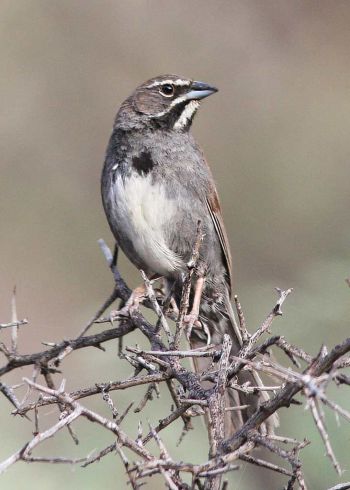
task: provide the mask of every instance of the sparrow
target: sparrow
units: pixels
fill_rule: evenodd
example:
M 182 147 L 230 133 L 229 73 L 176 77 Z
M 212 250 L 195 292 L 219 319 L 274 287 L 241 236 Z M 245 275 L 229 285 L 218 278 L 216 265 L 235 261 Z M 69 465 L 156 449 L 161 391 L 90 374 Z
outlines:
M 236 323 L 230 301 L 232 286 L 232 265 L 230 249 L 214 178 L 201 150 L 190 131 L 193 119 L 203 99 L 217 92 L 217 88 L 205 83 L 174 75 L 161 75 L 144 82 L 123 102 L 116 116 L 107 149 L 101 180 L 102 201 L 109 225 L 118 245 L 133 264 L 144 271 L 150 278 L 163 278 L 175 304 L 179 306 L 183 283 L 196 239 L 197 225 L 200 221 L 203 238 L 193 279 L 191 299 L 191 310 L 187 318 L 188 323 L 196 326 L 191 330 L 190 341 L 192 349 L 206 344 L 208 331 L 212 343 L 221 345 L 224 334 L 229 334 L 233 343 L 232 354 L 237 354 L 242 344 L 241 335 Z M 228 387 L 226 405 L 250 405 L 246 409 L 226 412 L 225 436 L 232 435 L 256 409 L 264 397 L 264 392 L 246 394 Z M 259 381 L 256 373 L 241 371 L 238 382 L 255 386 Z M 194 359 L 196 372 L 202 372 L 210 366 L 209 358 L 198 358 Z M 137 300 L 137 292 L 131 301 Z

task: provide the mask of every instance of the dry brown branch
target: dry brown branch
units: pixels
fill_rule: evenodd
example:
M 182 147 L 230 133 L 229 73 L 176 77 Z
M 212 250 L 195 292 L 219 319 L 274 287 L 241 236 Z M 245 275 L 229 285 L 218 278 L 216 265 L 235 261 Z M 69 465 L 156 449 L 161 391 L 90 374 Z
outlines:
M 299 410 L 295 400 L 296 395 L 303 397 L 310 412 L 310 420 L 316 424 L 328 456 L 337 472 L 341 470 L 331 445 L 322 407 L 326 406 L 350 423 L 350 412 L 331 399 L 326 390 L 334 383 L 341 387 L 350 384 L 350 378 L 341 370 L 349 366 L 350 338 L 327 352 L 321 347 L 319 355 L 314 358 L 300 347 L 292 345 L 284 337 L 268 335 L 274 319 L 281 314 L 281 307 L 292 290 L 278 291 L 279 298 L 269 314 L 255 332 L 248 332 L 242 307 L 236 295 L 235 302 L 243 344 L 236 356 L 231 355 L 231 339 L 225 334 L 221 345 L 210 345 L 196 349 L 179 348 L 184 328 L 184 318 L 189 308 L 192 279 L 202 238 L 201 228 L 199 224 L 174 334 L 167 313 L 167 301 L 159 303 L 151 282 L 143 273 L 147 294 L 146 306 L 153 309 L 158 319 L 157 325 L 152 325 L 138 310 L 129 317 L 115 315 L 113 327 L 87 336 L 86 331 L 95 324 L 110 323 L 110 318 L 98 318 L 116 298 L 126 303 L 131 291 L 121 277 L 116 266 L 117 251 L 113 256 L 104 242 L 99 243 L 115 279 L 113 292 L 91 321 L 72 340 L 64 340 L 55 344 L 47 343 L 48 348 L 33 354 L 18 353 L 17 328 L 28 321 L 18 321 L 14 301 L 11 324 L 1 324 L 0 328 L 13 328 L 13 335 L 9 347 L 2 343 L 0 349 L 6 361 L 0 369 L 0 376 L 25 366 L 32 366 L 33 371 L 30 379 L 25 379 L 27 390 L 21 402 L 14 394 L 14 387 L 6 383 L 0 383 L 0 392 L 15 408 L 12 414 L 24 416 L 33 410 L 34 436 L 17 451 L 0 464 L 0 473 L 19 461 L 31 463 L 80 464 L 85 467 L 114 452 L 121 458 L 131 488 L 138 489 L 154 475 L 161 475 L 166 487 L 172 489 L 213 489 L 228 488 L 227 482 L 221 482 L 222 476 L 229 472 L 238 470 L 240 461 L 264 468 L 288 478 L 285 488 L 290 490 L 296 487 L 307 490 L 299 453 L 309 441 L 299 441 L 281 434 L 263 434 L 264 422 L 283 407 Z M 127 379 L 102 383 L 68 392 L 62 379 L 65 358 L 76 351 L 90 347 L 102 349 L 105 342 L 123 339 L 136 328 L 140 331 L 150 346 L 146 349 L 127 345 L 124 352 L 120 349 L 120 362 L 127 362 L 135 372 Z M 87 450 L 81 458 L 36 456 L 33 452 L 50 437 L 54 437 L 65 426 L 76 441 L 72 426 L 79 417 L 96 424 L 111 434 L 111 443 L 92 456 Z M 182 419 L 184 427 L 179 440 L 192 428 L 191 418 L 205 413 L 207 418 L 208 460 L 200 464 L 174 460 L 167 446 L 167 433 L 162 431 Z M 259 407 L 231 437 L 225 439 L 224 418 L 226 411 L 246 410 L 250 405 L 225 406 L 225 391 L 229 387 L 245 393 L 269 392 L 271 398 Z M 142 428 L 148 426 L 142 411 L 146 403 L 157 404 L 160 384 L 168 391 L 173 401 L 166 416 L 158 421 L 151 421 L 149 431 L 144 434 Z M 110 394 L 114 391 L 127 390 L 144 385 L 144 394 L 137 403 L 132 401 L 121 415 Z M 261 371 L 266 378 L 264 386 L 238 383 L 237 374 L 243 370 Z M 136 440 L 121 428 L 124 419 L 128 416 L 133 405 L 140 418 Z M 108 418 L 80 403 L 83 399 L 97 395 L 109 408 Z M 57 406 L 57 420 L 48 429 L 42 429 L 41 409 L 49 405 Z M 187 365 L 188 358 L 209 358 L 211 365 L 204 373 L 194 373 Z M 256 457 L 252 450 L 260 446 L 278 458 L 278 462 Z M 272 349 L 280 349 L 285 355 L 283 363 L 275 361 L 268 355 Z M 350 487 L 347 482 L 329 490 L 342 490 Z M 185 474 L 190 474 L 193 483 L 187 484 Z M 203 380 L 211 381 L 211 387 L 203 387 Z
M 47 439 L 51 437 L 68 424 L 72 422 L 81 415 L 81 411 L 77 409 L 71 413 L 51 427 L 46 431 L 37 434 L 32 440 L 25 444 L 22 448 L 0 464 L 0 474 L 4 472 L 10 466 L 20 460 L 27 461 L 31 453 L 35 448 L 37 446 Z M 73 460 L 69 460 L 70 463 Z
M 207 399 L 208 409 L 208 423 L 209 445 L 209 456 L 213 458 L 219 453 L 221 444 L 224 439 L 225 399 L 225 394 L 227 382 L 227 377 L 229 360 L 232 344 L 230 336 L 225 334 L 223 340 L 222 349 L 222 353 L 219 365 L 217 380 L 216 384 L 212 393 Z M 206 482 L 205 489 L 212 490 L 219 490 L 221 483 L 221 472 L 219 471 L 215 474 L 210 475 Z
M 13 388 L 10 387 L 5 384 L 0 382 L 0 392 L 2 392 L 5 397 L 10 401 L 12 405 L 16 407 L 18 409 L 20 405 L 20 404 L 13 391 Z
M 263 467 L 275 471 L 284 475 L 291 476 L 294 474 L 290 471 L 271 463 L 258 458 L 255 458 L 249 455 L 241 455 L 240 458 L 243 461 L 248 462 L 257 466 Z
M 124 390 L 133 387 L 156 382 L 166 381 L 171 376 L 165 373 L 156 373 L 153 374 L 131 378 L 124 381 L 119 381 L 96 384 L 94 386 L 77 390 L 69 393 L 69 395 L 72 399 L 77 400 L 102 393 L 104 391 Z M 23 404 L 11 413 L 23 415 L 36 407 L 40 407 L 57 403 L 57 399 L 55 397 L 43 396 L 38 401 L 25 405 Z
M 324 443 L 326 450 L 327 455 L 332 462 L 334 467 L 340 476 L 342 472 L 340 466 L 336 458 L 330 443 L 329 437 L 326 429 L 323 422 L 323 418 L 320 412 L 317 401 L 313 396 L 308 396 L 308 403 L 316 425 Z
M 240 331 L 241 331 L 243 345 L 245 345 L 248 341 L 250 337 L 250 335 L 247 329 L 244 314 L 239 300 L 237 295 L 234 296 L 235 305 L 239 322 Z

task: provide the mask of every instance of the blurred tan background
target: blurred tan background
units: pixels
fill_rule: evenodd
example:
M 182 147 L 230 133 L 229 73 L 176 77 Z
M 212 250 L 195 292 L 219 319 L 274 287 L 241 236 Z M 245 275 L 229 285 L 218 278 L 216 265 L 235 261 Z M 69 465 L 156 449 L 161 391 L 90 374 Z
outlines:
M 207 155 L 217 181 L 234 258 L 235 290 L 239 293 L 251 329 L 255 328 L 274 304 L 274 286 L 295 288 L 284 309 L 285 317 L 276 321 L 272 330 L 316 353 L 323 342 L 329 347 L 349 334 L 350 291 L 343 280 L 350 274 L 349 246 L 350 162 L 350 5 L 349 1 L 304 0 L 192 1 L 50 0 L 2 0 L 0 7 L 1 99 L 1 172 L 0 185 L 1 261 L 0 322 L 10 321 L 10 299 L 13 286 L 17 284 L 19 317 L 28 317 L 31 325 L 21 330 L 19 349 L 24 354 L 42 349 L 41 341 L 53 341 L 75 336 L 112 289 L 112 280 L 96 242 L 101 236 L 113 245 L 100 202 L 99 177 L 114 115 L 121 102 L 141 81 L 156 75 L 170 72 L 213 83 L 221 91 L 203 103 L 192 129 Z M 87 468 L 20 464 L 11 468 L 1 480 L 1 488 L 32 489 L 125 488 L 123 471 L 115 456 Z M 303 451 L 307 480 L 311 489 L 325 489 L 338 481 L 306 410 L 294 408 L 281 413 L 283 432 L 313 439 L 313 444 Z M 71 356 L 63 366 L 69 388 L 125 377 L 133 372 L 117 358 L 117 345 L 110 343 L 106 353 L 89 349 Z M 77 449 L 64 431 L 39 454 L 81 455 L 110 443 L 111 436 L 80 422 L 76 428 L 81 443 Z M 10 415 L 11 406 L 0 396 L 0 461 L 30 439 L 33 425 Z M 245 466 L 241 472 L 233 474 L 230 489 L 247 490 L 282 488 L 286 480 Z M 197 433 L 189 435 L 181 447 L 174 447 L 178 434 L 167 432 L 172 454 L 182 459 L 206 457 L 204 433 L 199 423 Z M 346 470 L 349 464 L 350 426 L 337 426 L 332 414 L 327 413 L 329 431 L 341 463 Z M 166 413 L 170 402 L 166 397 L 154 402 L 149 416 L 155 422 Z M 132 393 L 117 393 L 112 397 L 120 410 L 126 407 L 131 397 L 138 401 L 144 390 Z M 131 286 L 139 281 L 137 272 L 122 259 L 122 269 Z M 17 382 L 31 371 L 23 370 L 5 378 L 9 382 Z M 349 409 L 350 399 L 345 390 L 338 400 Z M 43 428 L 53 410 L 45 410 L 40 420 Z M 100 399 L 90 403 L 108 415 Z M 139 338 L 135 335 L 126 340 L 131 344 Z M 125 429 L 136 432 L 130 421 Z M 153 488 L 163 488 L 155 479 Z

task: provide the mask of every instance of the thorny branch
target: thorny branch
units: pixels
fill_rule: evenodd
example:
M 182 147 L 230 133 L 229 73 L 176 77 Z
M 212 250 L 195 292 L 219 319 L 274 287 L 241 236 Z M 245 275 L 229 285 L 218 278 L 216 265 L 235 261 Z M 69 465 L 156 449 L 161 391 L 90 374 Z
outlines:
M 52 344 L 46 344 L 48 348 L 33 354 L 19 354 L 17 343 L 19 328 L 28 324 L 27 320 L 18 320 L 14 292 L 11 323 L 0 323 L 0 330 L 11 328 L 10 346 L 0 343 L 0 351 L 6 362 L 0 368 L 0 377 L 23 366 L 33 366 L 32 378 L 23 378 L 28 390 L 22 401 L 15 394 L 16 387 L 4 381 L 0 383 L 0 391 L 13 406 L 13 415 L 27 416 L 33 413 L 34 436 L 17 451 L 0 464 L 0 474 L 17 462 L 90 465 L 114 452 L 120 457 L 125 469 L 126 478 L 133 489 L 138 489 L 158 473 L 163 479 L 166 487 L 172 489 L 227 489 L 227 482 L 222 483 L 222 475 L 238 470 L 240 461 L 264 468 L 288 478 L 285 489 L 290 490 L 296 487 L 307 489 L 299 453 L 309 442 L 263 432 L 264 422 L 283 407 L 299 409 L 294 396 L 301 395 L 324 444 L 326 453 L 337 472 L 341 475 L 341 469 L 332 447 L 332 441 L 327 431 L 322 407 L 326 406 L 350 423 L 350 412 L 330 399 L 326 391 L 333 382 L 339 386 L 350 385 L 350 378 L 341 371 L 349 365 L 350 337 L 328 352 L 322 347 L 316 357 L 289 343 L 283 337 L 269 334 L 274 318 L 282 314 L 281 307 L 293 289 L 277 290 L 279 297 L 271 311 L 255 332 L 249 333 L 241 304 L 236 295 L 234 301 L 242 338 L 242 348 L 234 355 L 230 354 L 232 342 L 228 334 L 224 336 L 222 345 L 208 345 L 194 350 L 180 346 L 183 330 L 183 321 L 189 307 L 192 278 L 202 238 L 201 227 L 199 222 L 195 244 L 174 329 L 170 323 L 174 318 L 174 311 L 169 311 L 169 297 L 162 303 L 154 291 L 152 281 L 142 273 L 147 295 L 144 305 L 155 312 L 157 319 L 155 326 L 137 310 L 128 316 L 114 312 L 113 318 L 101 318 L 105 311 L 117 298 L 123 305 L 132 293 L 120 275 L 116 265 L 117 249 L 113 255 L 105 243 L 100 240 L 100 246 L 114 277 L 114 287 L 110 296 L 75 338 Z M 68 392 L 61 374 L 66 356 L 71 355 L 77 350 L 93 347 L 104 350 L 103 344 L 115 340 L 119 341 L 137 328 L 149 342 L 149 350 L 130 345 L 120 352 L 121 362 L 129 362 L 135 374 L 123 380 L 108 381 Z M 79 417 L 98 425 L 111 434 L 111 443 L 93 454 L 84 455 L 80 458 L 32 456 L 35 449 L 66 426 L 74 440 L 78 442 L 71 426 Z M 208 460 L 198 464 L 173 459 L 163 437 L 163 430 L 181 418 L 184 425 L 180 440 L 192 426 L 191 419 L 206 413 L 208 440 Z M 265 391 L 270 393 L 270 399 L 259 407 L 236 433 L 225 439 L 224 418 L 228 411 L 245 410 L 248 406 L 226 406 L 225 392 L 227 387 L 248 393 Z M 151 422 L 144 436 L 140 420 L 137 438 L 126 433 L 122 428 L 123 421 L 134 405 L 134 413 L 142 412 L 145 405 L 160 396 L 159 385 L 168 389 L 174 403 L 167 415 L 156 423 Z M 146 386 L 145 395 L 137 404 L 131 403 L 120 416 L 110 393 L 137 387 Z M 243 370 L 259 371 L 272 380 L 264 386 L 240 385 L 236 375 Z M 57 421 L 44 431 L 39 423 L 40 408 L 53 404 L 59 408 Z M 110 416 L 106 417 L 85 407 L 83 400 L 97 395 L 109 407 Z M 211 358 L 211 369 L 201 373 L 194 373 L 186 364 L 186 358 Z M 280 350 L 292 364 L 292 368 L 274 360 L 269 356 L 271 349 Z M 111 322 L 112 327 L 87 336 L 87 329 Z M 259 447 L 265 448 L 265 458 L 257 457 L 254 450 Z M 332 490 L 350 488 L 349 482 L 334 486 Z M 267 460 L 270 453 L 281 462 Z M 126 455 L 125 447 L 133 457 L 130 461 Z M 211 387 L 202 383 L 206 380 L 211 382 Z

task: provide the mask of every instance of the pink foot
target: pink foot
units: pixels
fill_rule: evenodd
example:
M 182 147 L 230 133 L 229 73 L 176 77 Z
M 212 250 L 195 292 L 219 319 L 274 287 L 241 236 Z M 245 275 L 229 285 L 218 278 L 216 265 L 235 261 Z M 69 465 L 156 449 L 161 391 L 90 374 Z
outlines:
M 115 310 L 111 311 L 110 316 L 111 321 L 117 317 L 123 316 L 126 317 L 131 317 L 134 312 L 138 310 L 140 305 L 144 301 L 145 297 L 145 286 L 139 286 L 132 291 L 132 293 L 124 307 L 120 310 Z
M 211 342 L 211 336 L 208 328 L 207 325 L 201 323 L 198 318 L 198 314 L 194 312 L 192 312 L 185 316 L 184 320 L 185 328 L 185 332 L 187 340 L 190 341 L 190 339 L 192 332 L 193 328 L 198 329 L 202 329 L 206 335 L 207 339 L 208 346 Z

